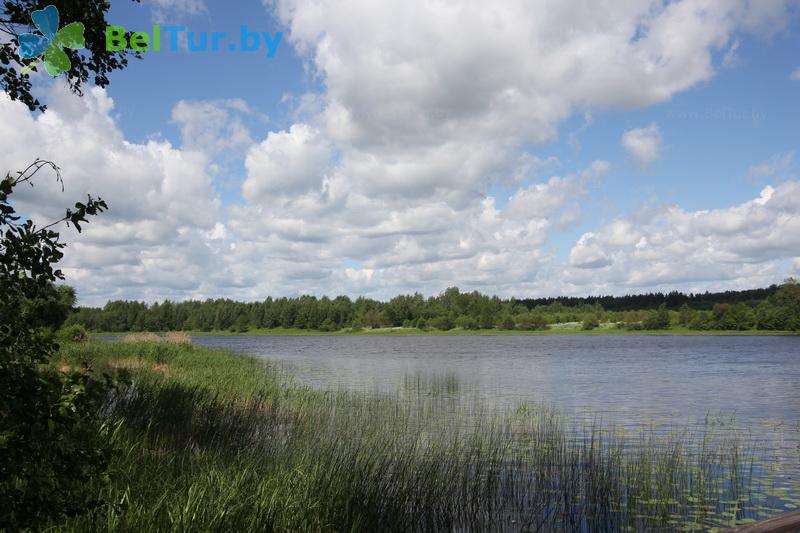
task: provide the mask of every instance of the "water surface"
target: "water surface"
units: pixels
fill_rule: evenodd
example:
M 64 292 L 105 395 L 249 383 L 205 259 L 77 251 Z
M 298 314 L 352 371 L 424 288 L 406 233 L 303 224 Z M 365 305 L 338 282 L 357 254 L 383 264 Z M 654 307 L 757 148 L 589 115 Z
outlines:
M 796 426 L 800 421 L 800 337 L 627 336 L 442 336 L 388 337 L 366 336 L 333 337 L 261 336 L 195 337 L 195 344 L 231 349 L 285 364 L 298 380 L 322 389 L 377 390 L 391 392 L 402 387 L 408 376 L 452 376 L 491 405 L 513 405 L 523 402 L 547 402 L 571 413 L 589 411 L 619 424 L 672 421 L 696 423 L 707 417 L 735 418 L 742 425 L 769 422 Z
M 627 336 L 486 336 L 376 337 L 368 336 L 334 337 L 260 336 L 196 337 L 194 343 L 252 354 L 284 366 L 293 379 L 323 390 L 381 391 L 411 398 L 433 384 L 437 391 L 455 395 L 453 413 L 461 419 L 466 412 L 457 408 L 465 403 L 498 409 L 516 408 L 523 403 L 545 403 L 555 406 L 579 427 L 587 421 L 629 430 L 695 436 L 694 454 L 709 433 L 735 439 L 753 452 L 751 493 L 743 500 L 740 518 L 761 519 L 776 513 L 800 508 L 800 337 Z

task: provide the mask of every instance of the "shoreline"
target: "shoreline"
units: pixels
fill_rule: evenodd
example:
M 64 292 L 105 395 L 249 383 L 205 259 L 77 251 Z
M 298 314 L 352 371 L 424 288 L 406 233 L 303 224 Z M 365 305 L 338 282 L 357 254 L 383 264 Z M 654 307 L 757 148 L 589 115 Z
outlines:
M 666 330 L 629 330 L 609 328 L 601 328 L 587 331 L 573 328 L 557 328 L 545 330 L 467 330 L 458 328 L 450 330 L 425 330 L 398 327 L 394 328 L 366 329 L 360 331 L 344 330 L 329 332 L 291 328 L 256 329 L 243 332 L 221 331 L 186 331 L 192 337 L 202 337 L 291 336 L 306 336 L 310 337 L 325 336 L 345 336 L 349 337 L 362 336 L 402 336 L 425 337 L 454 336 L 481 336 L 492 337 L 515 336 L 562 336 L 566 337 L 581 336 L 689 336 L 693 337 L 714 336 L 755 337 L 800 336 L 800 332 L 761 330 L 706 330 L 706 331 L 677 328 Z M 134 333 L 146 333 L 144 332 L 91 332 L 91 337 L 122 336 Z
M 103 505 L 86 514 L 56 520 L 44 528 L 70 532 L 118 530 L 139 531 L 185 530 L 378 531 L 388 522 L 400 530 L 427 530 L 428 524 L 464 524 L 488 531 L 500 524 L 511 530 L 532 516 L 530 504 L 518 495 L 535 494 L 541 507 L 562 506 L 559 513 L 542 517 L 542 529 L 562 531 L 583 520 L 596 530 L 695 530 L 702 512 L 704 529 L 733 527 L 784 514 L 795 493 L 777 501 L 759 484 L 774 485 L 768 455 L 757 453 L 750 440 L 731 439 L 731 428 L 706 420 L 703 426 L 676 426 L 675 431 L 660 434 L 647 425 L 621 433 L 592 419 L 574 426 L 557 408 L 532 402 L 500 412 L 468 409 L 471 397 L 432 374 L 407 385 L 402 396 L 360 391 L 326 392 L 293 382 L 268 361 L 223 349 L 171 342 L 110 342 L 65 343 L 51 364 L 61 372 L 77 371 L 88 363 L 97 375 L 125 376 L 121 395 L 109 405 L 110 444 L 114 450 L 108 480 L 92 479 L 87 490 L 111 502 L 128 501 L 128 506 Z M 753 463 L 761 476 L 741 475 Z M 792 462 L 773 475 L 791 475 Z M 588 504 L 601 506 L 587 514 Z M 700 481 L 696 472 L 709 472 Z

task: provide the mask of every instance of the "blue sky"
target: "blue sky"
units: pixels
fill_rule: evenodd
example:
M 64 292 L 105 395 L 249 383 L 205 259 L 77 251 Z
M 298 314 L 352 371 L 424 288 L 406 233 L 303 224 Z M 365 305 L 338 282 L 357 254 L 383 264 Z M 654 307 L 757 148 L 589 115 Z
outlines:
M 398 2 L 143 0 L 114 2 L 108 20 L 132 31 L 150 30 L 154 22 L 237 36 L 243 23 L 252 31 L 284 33 L 274 59 L 262 52 L 151 52 L 113 76 L 111 85 L 80 100 L 42 78 L 35 80 L 51 111 L 26 117 L 8 101 L 2 112 L 15 117 L 21 132 L 46 138 L 44 152 L 61 161 L 77 190 L 103 191 L 112 205 L 107 228 L 92 228 L 77 244 L 66 270 L 87 304 L 112 298 L 175 299 L 227 296 L 245 299 L 300 293 L 387 296 L 400 292 L 434 293 L 452 285 L 517 296 L 743 288 L 777 282 L 800 271 L 798 148 L 800 126 L 800 4 L 791 0 L 769 2 L 693 0 L 616 5 L 601 15 L 578 6 L 510 1 L 493 7 L 466 0 L 443 5 L 421 0 Z M 67 131 L 98 140 L 83 159 L 62 143 Z M 64 200 L 46 187 L 28 198 L 33 211 Z M 9 146 L 6 167 L 22 161 L 28 152 Z M 46 117 L 81 117 L 71 123 Z

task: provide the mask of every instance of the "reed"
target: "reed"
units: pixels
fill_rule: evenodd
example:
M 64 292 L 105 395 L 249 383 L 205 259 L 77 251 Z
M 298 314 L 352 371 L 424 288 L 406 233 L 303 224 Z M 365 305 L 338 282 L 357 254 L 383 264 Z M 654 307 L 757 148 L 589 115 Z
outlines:
M 131 333 L 125 335 L 121 338 L 122 342 L 163 342 L 177 344 L 191 344 L 192 342 L 191 336 L 187 332 L 179 331 L 170 331 L 161 335 L 151 332 Z
M 632 434 L 594 422 L 571 422 L 550 406 L 527 404 L 500 414 L 464 394 L 456 376 L 409 376 L 398 394 L 322 392 L 295 384 L 277 368 L 251 358 L 185 344 L 126 342 L 65 345 L 59 364 L 74 365 L 88 359 L 95 372 L 123 373 L 127 383 L 107 400 L 105 432 L 117 450 L 109 486 L 98 488 L 98 496 L 109 504 L 91 514 L 53 525 L 53 531 L 450 531 L 705 531 L 767 516 L 774 511 L 751 490 L 761 457 L 749 438 L 727 428 L 707 427 L 664 432 L 651 427 Z

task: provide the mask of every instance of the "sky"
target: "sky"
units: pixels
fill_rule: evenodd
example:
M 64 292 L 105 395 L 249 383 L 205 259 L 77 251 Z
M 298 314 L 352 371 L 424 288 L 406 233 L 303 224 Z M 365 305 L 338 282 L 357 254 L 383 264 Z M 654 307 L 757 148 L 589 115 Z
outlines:
M 64 231 L 69 247 L 61 266 L 83 305 L 102 305 L 110 299 L 177 300 L 225 297 L 241 300 L 307 294 L 388 297 L 401 293 L 435 294 L 450 286 L 516 297 L 639 293 L 654 290 L 691 292 L 764 287 L 800 272 L 800 0 L 507 0 L 503 2 L 410 0 L 144 0 L 140 3 L 114 0 L 107 21 L 132 31 L 151 31 L 153 25 L 182 26 L 196 33 L 225 32 L 235 44 L 242 29 L 282 36 L 273 57 L 259 51 L 190 51 L 185 33 L 173 52 L 164 36 L 161 51 L 148 53 L 111 77 L 111 85 L 73 96 L 60 79 L 36 73 L 32 83 L 49 110 L 36 114 L 0 93 L 0 172 L 21 169 L 38 156 L 61 166 L 66 191 L 45 175 L 17 195 L 20 208 L 41 222 L 59 217 L 66 206 L 91 194 L 104 198 L 111 208 L 80 234 Z

